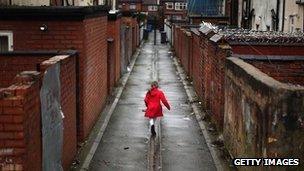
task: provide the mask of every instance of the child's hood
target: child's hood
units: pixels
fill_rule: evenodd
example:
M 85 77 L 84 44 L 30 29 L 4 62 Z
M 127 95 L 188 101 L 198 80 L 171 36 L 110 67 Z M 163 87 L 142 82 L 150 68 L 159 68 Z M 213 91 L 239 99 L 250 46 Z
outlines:
M 158 93 L 158 89 L 156 88 L 151 88 L 149 92 L 151 96 L 156 96 Z

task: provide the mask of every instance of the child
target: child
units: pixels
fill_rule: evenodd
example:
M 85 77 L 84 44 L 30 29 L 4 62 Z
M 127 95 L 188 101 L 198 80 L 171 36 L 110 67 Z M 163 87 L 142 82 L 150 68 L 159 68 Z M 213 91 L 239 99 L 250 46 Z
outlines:
M 150 90 L 148 91 L 144 100 L 147 108 L 145 111 L 145 117 L 148 117 L 150 120 L 151 133 L 154 137 L 156 135 L 155 128 L 155 126 L 154 125 L 157 117 L 162 117 L 163 115 L 162 110 L 162 106 L 160 102 L 160 101 L 165 105 L 168 110 L 170 110 L 170 106 L 165 97 L 164 93 L 160 90 L 158 88 L 158 83 L 159 82 L 155 81 L 153 82 L 152 82 Z

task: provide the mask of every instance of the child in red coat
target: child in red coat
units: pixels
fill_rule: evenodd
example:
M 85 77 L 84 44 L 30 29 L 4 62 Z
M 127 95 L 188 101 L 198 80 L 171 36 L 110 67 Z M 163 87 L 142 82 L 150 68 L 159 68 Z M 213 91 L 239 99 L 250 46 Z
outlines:
M 154 125 L 157 117 L 162 117 L 163 115 L 161 102 L 165 105 L 168 110 L 170 110 L 170 106 L 165 97 L 164 93 L 160 90 L 158 88 L 158 82 L 154 81 L 151 85 L 151 88 L 147 93 L 144 101 L 147 108 L 145 111 L 145 117 L 147 117 L 151 120 L 150 121 L 151 132 L 154 137 L 156 134 Z

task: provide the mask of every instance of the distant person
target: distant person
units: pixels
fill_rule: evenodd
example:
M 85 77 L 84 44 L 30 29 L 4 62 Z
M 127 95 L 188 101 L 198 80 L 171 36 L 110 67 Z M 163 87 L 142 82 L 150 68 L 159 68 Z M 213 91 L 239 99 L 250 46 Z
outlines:
M 168 110 L 170 110 L 170 106 L 168 102 L 165 97 L 164 93 L 160 90 L 158 88 L 158 83 L 159 82 L 155 81 L 151 83 L 151 87 L 147 93 L 146 92 L 146 96 L 144 100 L 147 108 L 145 111 L 145 117 L 147 117 L 151 120 L 149 120 L 152 137 L 156 135 L 155 128 L 155 124 L 157 117 L 162 117 L 163 115 L 161 101 L 163 105 L 165 105 Z

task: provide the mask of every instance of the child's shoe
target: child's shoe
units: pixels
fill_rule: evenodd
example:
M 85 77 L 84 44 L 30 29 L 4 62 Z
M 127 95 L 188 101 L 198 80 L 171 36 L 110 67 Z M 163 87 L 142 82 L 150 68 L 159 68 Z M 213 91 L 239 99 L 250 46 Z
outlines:
M 156 134 L 155 130 L 155 126 L 153 124 L 151 127 L 151 132 L 152 136 L 155 136 Z

